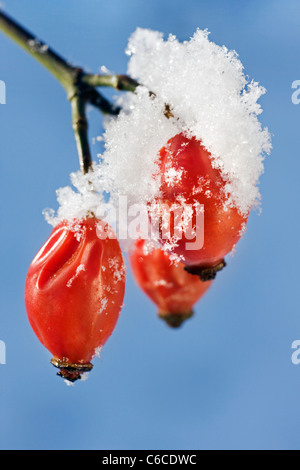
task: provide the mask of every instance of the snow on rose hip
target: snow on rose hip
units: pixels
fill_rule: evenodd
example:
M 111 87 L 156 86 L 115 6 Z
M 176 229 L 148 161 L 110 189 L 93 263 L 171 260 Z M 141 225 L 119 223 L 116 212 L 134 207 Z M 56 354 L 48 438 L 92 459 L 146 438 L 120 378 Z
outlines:
M 193 317 L 193 307 L 208 290 L 213 282 L 202 282 L 197 276 L 193 276 L 185 271 L 185 264 L 172 261 L 167 253 L 160 249 L 155 249 L 147 252 L 144 240 L 139 240 L 136 244 L 135 249 L 130 257 L 130 261 L 134 277 L 138 285 L 151 300 L 155 303 L 158 308 L 158 316 L 165 321 L 171 327 L 178 328 L 186 319 Z
M 264 172 L 263 158 L 271 152 L 271 134 L 259 121 L 258 116 L 263 112 L 258 100 L 266 91 L 258 82 L 250 79 L 236 53 L 210 41 L 208 31 L 197 30 L 190 40 L 181 42 L 172 34 L 166 40 L 161 32 L 138 28 L 130 38 L 127 50 L 129 56 L 128 73 L 144 85 L 137 88 L 136 93 L 119 100 L 124 110 L 116 120 L 111 120 L 107 125 L 104 137 L 106 149 L 103 156 L 106 178 L 111 181 L 111 194 L 126 195 L 132 205 L 143 204 L 148 206 L 152 240 L 185 264 L 187 271 L 199 275 L 202 280 L 213 279 L 225 265 L 229 254 L 235 251 L 235 246 L 245 232 L 250 212 L 260 205 L 261 198 L 259 188 L 260 178 Z M 179 207 L 185 211 L 185 219 L 183 224 L 174 217 L 180 215 Z M 148 232 L 143 228 L 142 238 L 147 238 Z M 187 215 L 190 210 L 192 216 L 189 224 Z M 168 216 L 171 230 L 167 233 Z M 186 230 L 179 236 L 181 227 Z
M 107 230 L 107 224 L 95 218 L 86 218 L 70 222 L 65 220 L 55 227 L 47 241 L 31 263 L 27 276 L 25 290 L 25 302 L 29 321 L 36 335 L 41 342 L 53 355 L 52 364 L 60 369 L 59 375 L 71 382 L 81 378 L 82 373 L 92 370 L 91 361 L 110 337 L 116 325 L 122 307 L 125 289 L 125 267 L 119 243 L 115 238 L 99 239 L 97 230 Z
M 160 182 L 160 194 L 155 200 L 150 212 L 152 220 L 158 217 L 161 225 L 163 220 L 179 207 L 184 209 L 190 208 L 189 220 L 176 231 L 175 220 L 168 226 L 169 239 L 161 239 L 162 244 L 168 243 L 170 252 L 178 256 L 186 266 L 186 270 L 190 273 L 199 275 L 202 281 L 213 280 L 217 274 L 226 264 L 224 258 L 234 247 L 239 240 L 247 221 L 248 216 L 242 216 L 236 207 L 226 205 L 227 195 L 225 191 L 225 182 L 219 170 L 213 168 L 210 154 L 205 149 L 201 143 L 194 138 L 187 137 L 183 134 L 179 134 L 169 140 L 166 146 L 162 148 L 159 155 Z M 196 214 L 200 207 L 204 214 L 203 218 L 197 219 Z M 198 249 L 196 237 L 203 237 L 203 242 Z M 161 226 L 160 235 L 164 231 Z

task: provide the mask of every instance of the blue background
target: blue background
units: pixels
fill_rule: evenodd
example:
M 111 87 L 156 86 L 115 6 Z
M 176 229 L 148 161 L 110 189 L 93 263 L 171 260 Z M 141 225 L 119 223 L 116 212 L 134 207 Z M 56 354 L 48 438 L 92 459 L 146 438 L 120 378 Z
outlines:
M 136 287 L 129 272 L 125 307 L 115 332 L 104 348 L 88 380 L 68 388 L 49 364 L 51 356 L 39 343 L 28 324 L 23 299 L 24 281 L 30 261 L 51 232 L 41 213 L 45 207 L 57 207 L 55 189 L 69 183 L 69 173 L 79 168 L 70 120 L 69 104 L 61 87 L 41 66 L 0 33 L 0 78 L 7 84 L 7 105 L 0 105 L 1 197 L 1 280 L 0 339 L 6 342 L 8 364 L 0 366 L 0 449 L 299 449 L 300 421 L 300 366 L 293 365 L 291 343 L 300 338 L 299 288 L 299 129 L 300 107 L 291 103 L 292 81 L 300 79 L 299 30 L 300 5 L 298 0 L 184 0 L 139 0 L 82 1 L 76 0 L 5 0 L 7 11 L 70 60 L 96 73 L 103 64 L 116 73 L 126 72 L 127 58 L 124 53 L 129 35 L 139 26 L 174 34 L 181 40 L 189 39 L 197 27 L 211 31 L 211 40 L 238 52 L 248 74 L 267 88 L 268 92 L 261 100 L 264 112 L 260 119 L 272 132 L 274 150 L 265 163 L 265 174 L 260 181 L 264 212 L 251 215 L 246 235 L 240 243 L 235 256 L 196 309 L 196 316 L 178 331 L 169 330 L 156 316 L 155 308 Z M 90 139 L 101 133 L 102 116 L 93 110 L 90 114 Z M 101 150 L 100 143 L 92 146 L 94 158 Z

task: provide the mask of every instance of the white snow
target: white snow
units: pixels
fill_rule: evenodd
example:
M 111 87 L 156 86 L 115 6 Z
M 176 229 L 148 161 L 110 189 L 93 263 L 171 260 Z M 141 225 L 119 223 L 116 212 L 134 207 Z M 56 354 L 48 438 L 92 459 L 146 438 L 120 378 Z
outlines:
M 100 346 L 96 348 L 94 352 L 94 356 L 92 357 L 96 357 L 101 358 L 100 354 L 102 350 L 103 346 Z M 101 330 L 100 330 L 101 332 L 103 331 Z
M 93 171 L 86 175 L 81 174 L 81 172 L 77 172 L 71 173 L 70 178 L 73 188 L 70 186 L 64 187 L 57 190 L 57 199 L 59 206 L 57 213 L 52 209 L 48 209 L 44 210 L 44 215 L 47 222 L 54 226 L 63 220 L 67 220 L 71 221 L 85 217 L 89 213 L 96 213 L 98 206 L 104 202 L 104 197 L 103 193 L 104 189 L 104 183 L 97 170 L 98 167 L 95 163 Z
M 210 41 L 208 31 L 197 30 L 191 40 L 181 43 L 172 35 L 165 41 L 161 33 L 138 28 L 129 41 L 127 52 L 130 58 L 127 72 L 145 86 L 135 95 L 128 96 L 120 103 L 126 109 L 116 121 L 110 121 L 105 135 L 106 145 L 104 160 L 107 164 L 115 186 L 118 190 L 125 191 L 124 187 L 137 198 L 142 195 L 148 200 L 155 190 L 152 175 L 154 171 L 155 157 L 168 138 L 182 132 L 199 139 L 211 154 L 214 167 L 219 168 L 227 184 L 228 204 L 234 204 L 239 208 L 241 213 L 247 213 L 260 199 L 258 187 L 259 179 L 263 171 L 263 157 L 271 150 L 270 135 L 267 129 L 263 129 L 257 117 L 263 111 L 257 101 L 266 91 L 257 82 L 251 81 L 245 76 L 242 64 L 235 51 L 229 51 L 225 46 L 221 47 Z M 168 119 L 162 116 L 162 108 L 165 102 L 171 107 L 174 118 Z M 157 99 L 149 97 L 148 89 L 157 94 Z
M 75 279 L 78 278 L 78 277 L 80 273 L 85 271 L 85 267 L 84 264 L 80 264 L 77 268 L 75 273 L 73 277 L 71 277 L 67 284 L 66 284 L 68 288 L 72 288 L 71 287 Z
M 111 258 L 108 263 L 109 265 L 109 267 L 113 274 L 113 279 L 115 284 L 116 284 L 123 280 L 125 276 L 126 272 L 125 265 L 120 265 L 120 263 L 119 258 L 115 257 L 117 258 Z
M 106 298 L 102 298 L 101 302 L 101 306 L 99 312 L 99 314 L 101 314 L 105 311 L 106 311 L 108 303 L 108 299 Z
M 127 53 L 129 57 L 128 74 L 142 84 L 135 93 L 123 93 L 117 102 L 123 109 L 118 118 L 106 118 L 104 136 L 105 150 L 98 163 L 94 163 L 94 171 L 86 175 L 71 173 L 72 187 L 61 188 L 57 192 L 59 207 L 56 214 L 51 209 L 44 212 L 48 222 L 55 225 L 62 220 L 84 217 L 89 212 L 97 213 L 97 208 L 108 203 L 116 205 L 120 197 L 126 196 L 129 207 L 134 204 L 146 204 L 158 195 L 160 183 L 156 161 L 158 153 L 170 138 L 181 132 L 200 140 L 212 156 L 212 163 L 215 168 L 219 168 L 226 183 L 227 204 L 236 206 L 244 215 L 260 202 L 259 181 L 264 169 L 263 160 L 271 149 L 271 141 L 268 129 L 261 126 L 258 117 L 262 111 L 258 100 L 266 92 L 262 86 L 245 75 L 243 66 L 236 53 L 209 40 L 209 32 L 197 30 L 191 40 L 180 42 L 171 34 L 165 41 L 162 33 L 138 28 L 129 39 Z M 170 168 L 167 173 L 167 181 L 171 184 L 181 179 L 181 174 Z M 200 178 L 198 188 L 190 188 L 195 193 L 210 190 Z M 167 118 L 164 114 L 166 103 L 170 106 L 173 117 Z

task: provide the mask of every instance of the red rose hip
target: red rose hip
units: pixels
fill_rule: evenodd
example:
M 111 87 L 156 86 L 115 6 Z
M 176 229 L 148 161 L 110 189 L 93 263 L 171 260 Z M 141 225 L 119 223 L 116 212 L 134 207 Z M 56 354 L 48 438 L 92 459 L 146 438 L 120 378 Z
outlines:
M 96 230 L 107 230 L 107 225 L 95 218 L 87 218 L 71 222 L 65 221 L 57 226 L 31 263 L 26 279 L 25 294 L 25 303 L 29 321 L 39 340 L 53 355 L 52 364 L 60 369 L 59 375 L 72 382 L 81 378 L 82 373 L 92 369 L 91 361 L 113 332 L 122 307 L 125 289 L 125 267 L 119 243 L 115 238 L 99 239 Z
M 153 206 L 155 211 L 150 214 L 152 218 L 157 214 L 172 212 L 174 206 L 190 207 L 193 213 L 190 222 L 189 234 L 195 234 L 195 237 L 203 231 L 203 243 L 200 249 L 187 248 L 193 240 L 183 231 L 182 236 L 174 240 L 162 240 L 163 243 L 168 242 L 171 247 L 170 252 L 178 255 L 190 273 L 199 275 L 202 280 L 212 280 L 218 271 L 225 266 L 224 257 L 232 251 L 234 247 L 241 237 L 249 215 L 242 215 L 236 206 L 226 205 L 227 196 L 225 188 L 226 183 L 219 169 L 213 168 L 211 156 L 201 143 L 194 138 L 189 138 L 182 134 L 178 134 L 170 140 L 166 146 L 161 149 L 158 162 L 160 178 L 160 196 L 156 198 Z M 204 214 L 204 222 L 201 227 L 195 216 L 197 209 L 202 205 Z
M 203 282 L 197 277 L 186 272 L 184 264 L 176 262 L 172 262 L 168 254 L 160 249 L 156 249 L 148 253 L 145 250 L 145 242 L 141 240 L 136 243 L 135 251 L 130 255 L 130 261 L 134 277 L 138 285 L 149 298 L 155 303 L 158 308 L 158 316 L 165 321 L 170 326 L 176 328 L 193 315 L 193 307 L 208 290 L 213 282 Z

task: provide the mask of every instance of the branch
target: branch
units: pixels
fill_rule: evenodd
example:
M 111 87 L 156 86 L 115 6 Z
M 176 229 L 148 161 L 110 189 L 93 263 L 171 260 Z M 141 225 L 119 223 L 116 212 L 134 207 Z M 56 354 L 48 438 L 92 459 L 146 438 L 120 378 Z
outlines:
M 90 74 L 84 73 L 81 78 L 82 82 L 83 83 L 93 87 L 112 87 L 120 91 L 129 91 L 134 92 L 139 85 L 137 81 L 126 75 L 108 75 Z
M 92 161 L 89 143 L 88 138 L 88 122 L 86 116 L 86 101 L 79 96 L 74 96 L 71 101 L 72 118 L 72 122 L 75 139 L 79 158 L 80 167 L 82 172 L 86 174 L 91 170 L 92 166 Z
M 45 43 L 36 38 L 35 36 L 25 29 L 2 11 L 0 11 L 0 30 L 8 36 L 45 67 L 48 69 L 62 85 L 68 93 L 71 91 L 76 69 L 60 56 Z
M 64 88 L 71 103 L 72 117 L 72 122 L 81 169 L 85 174 L 92 169 L 92 162 L 90 148 L 88 138 L 88 123 L 86 115 L 86 106 L 88 102 L 105 114 L 116 115 L 120 114 L 121 108 L 113 104 L 104 97 L 96 88 L 99 87 L 112 87 L 120 91 L 126 91 L 135 92 L 136 88 L 140 85 L 137 81 L 126 75 L 113 75 L 91 74 L 87 73 L 81 68 L 73 66 L 69 63 L 46 44 L 38 39 L 2 11 L 0 11 L 0 30 L 13 40 L 48 70 L 60 83 Z M 172 112 L 170 106 L 166 104 L 164 114 L 167 118 L 174 117 Z M 157 96 L 151 91 L 148 93 L 154 98 Z
M 118 115 L 122 109 L 118 106 L 116 106 L 109 101 L 101 94 L 97 90 L 93 88 L 88 88 L 85 94 L 86 100 L 87 101 L 95 107 L 99 109 L 103 114 Z
M 71 103 L 72 119 L 72 123 L 77 147 L 81 170 L 86 173 L 92 169 L 92 162 L 90 148 L 88 138 L 88 124 L 86 116 L 86 104 L 89 102 L 105 114 L 118 115 L 121 109 L 114 105 L 100 94 L 95 88 L 99 86 L 106 86 L 113 87 L 119 90 L 127 90 L 134 91 L 137 85 L 136 81 L 124 75 L 114 76 L 103 76 L 88 74 L 82 69 L 78 67 L 74 67 L 52 49 L 45 43 L 41 41 L 2 11 L 0 11 L 0 30 L 20 46 L 47 69 L 60 83 L 64 88 Z

